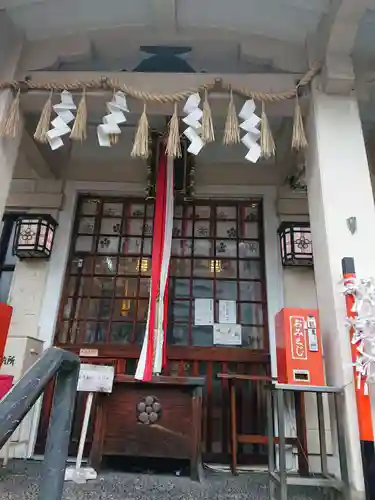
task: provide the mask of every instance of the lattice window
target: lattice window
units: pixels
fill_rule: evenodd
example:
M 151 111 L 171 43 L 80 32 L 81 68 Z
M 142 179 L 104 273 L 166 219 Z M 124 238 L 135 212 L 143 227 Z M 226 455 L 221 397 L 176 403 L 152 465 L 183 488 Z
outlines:
M 142 342 L 146 323 L 150 278 L 154 206 L 152 201 L 106 198 L 82 197 L 79 202 L 56 338 L 57 342 L 75 344 L 87 343 L 138 344 Z M 261 206 L 259 200 L 245 203 L 201 202 L 176 204 L 175 211 L 169 289 L 169 314 L 168 343 L 172 345 L 211 346 L 213 340 L 212 327 L 194 326 L 194 308 L 195 298 L 213 298 L 215 305 L 215 321 L 218 321 L 218 310 L 219 300 L 237 300 L 237 322 L 242 325 L 243 346 L 253 349 L 267 349 L 266 320 L 266 300 L 262 241 Z
M 192 205 L 177 205 L 175 211 L 172 252 L 170 287 L 170 312 L 168 334 L 168 343 L 178 345 L 213 346 L 213 326 L 198 326 L 194 324 L 195 313 L 194 308 L 196 298 L 214 298 L 214 321 L 219 322 L 219 300 L 235 300 L 237 304 L 237 322 L 242 325 L 242 345 L 254 349 L 265 349 L 266 297 L 264 283 L 264 272 L 262 243 L 261 206 L 258 201 L 246 203 L 203 202 Z

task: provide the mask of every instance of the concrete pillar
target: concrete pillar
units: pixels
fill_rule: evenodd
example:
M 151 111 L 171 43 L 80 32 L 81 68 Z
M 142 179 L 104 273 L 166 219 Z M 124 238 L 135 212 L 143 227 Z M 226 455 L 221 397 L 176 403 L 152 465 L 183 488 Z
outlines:
M 307 155 L 307 175 L 309 208 L 314 254 L 314 265 L 318 304 L 320 313 L 326 371 L 328 384 L 345 387 L 345 409 L 347 448 L 350 476 L 352 489 L 357 492 L 356 498 L 364 498 L 364 487 L 361 460 L 361 456 L 349 339 L 345 322 L 346 314 L 344 298 L 341 293 L 342 288 L 339 283 L 342 278 L 341 259 L 346 256 L 354 257 L 358 276 L 375 276 L 375 207 L 365 147 L 357 101 L 355 97 L 326 95 L 314 89 L 311 100 L 311 106 L 308 123 L 308 133 L 309 147 Z M 357 229 L 354 235 L 350 232 L 346 222 L 349 217 L 356 217 Z
M 21 54 L 23 42 L 23 37 L 11 22 L 4 11 L 0 11 L 0 80 L 10 80 L 14 79 L 16 70 Z M 15 164 L 17 159 L 18 151 L 21 135 L 14 139 L 0 139 L 0 220 L 3 215 Z M 13 97 L 11 90 L 6 90 L 0 93 L 0 123 L 3 121 Z

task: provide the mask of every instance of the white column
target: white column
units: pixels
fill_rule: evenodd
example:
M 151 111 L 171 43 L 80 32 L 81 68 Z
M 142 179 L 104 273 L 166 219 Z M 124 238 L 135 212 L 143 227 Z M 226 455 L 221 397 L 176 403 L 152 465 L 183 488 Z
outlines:
M 11 22 L 4 11 L 0 11 L 0 80 L 11 80 L 15 77 L 15 73 L 22 49 L 23 42 L 23 38 L 16 28 Z M 13 173 L 18 154 L 18 150 L 21 136 L 14 139 L 0 139 L 0 221 L 3 215 Z M 11 90 L 7 90 L 0 93 L 0 123 L 2 123 L 6 114 L 13 96 Z
M 350 348 L 345 321 L 346 314 L 344 298 L 339 283 L 342 278 L 341 261 L 342 257 L 354 257 L 357 274 L 361 276 L 375 276 L 375 212 L 373 195 L 363 135 L 356 97 L 327 95 L 313 89 L 308 126 L 309 147 L 307 157 L 307 174 L 309 209 L 313 244 L 315 273 L 318 303 L 320 313 L 327 380 L 330 385 L 345 386 L 345 426 L 350 476 L 353 490 L 360 492 L 359 499 L 364 489 L 353 377 Z M 357 231 L 352 235 L 346 223 L 348 217 L 357 217 Z

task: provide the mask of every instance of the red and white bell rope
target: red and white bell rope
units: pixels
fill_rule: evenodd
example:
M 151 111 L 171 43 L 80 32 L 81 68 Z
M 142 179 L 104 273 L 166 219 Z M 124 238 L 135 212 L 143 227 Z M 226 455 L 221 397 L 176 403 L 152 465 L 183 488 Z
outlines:
M 142 381 L 150 381 L 153 375 L 161 372 L 166 360 L 166 335 L 168 312 L 168 279 L 171 253 L 174 205 L 174 171 L 173 158 L 167 157 L 164 151 L 160 157 L 157 177 L 152 257 L 152 270 L 149 301 L 145 335 L 139 360 L 136 371 L 135 378 Z

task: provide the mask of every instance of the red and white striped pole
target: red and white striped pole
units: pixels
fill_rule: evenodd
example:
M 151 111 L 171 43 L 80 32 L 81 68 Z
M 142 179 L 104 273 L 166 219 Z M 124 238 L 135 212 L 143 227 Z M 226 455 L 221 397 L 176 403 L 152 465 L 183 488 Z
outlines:
M 358 422 L 361 446 L 363 469 L 366 491 L 366 499 L 375 500 L 375 460 L 374 435 L 372 421 L 370 395 L 364 391 L 366 380 L 362 374 L 361 384 L 355 383 L 355 390 Z M 346 257 L 342 259 L 342 269 L 345 285 L 349 284 L 356 277 L 354 259 L 350 257 Z M 353 309 L 355 298 L 353 294 L 346 294 L 346 309 L 348 318 L 355 318 L 357 314 Z M 350 330 L 350 339 L 353 367 L 353 375 L 355 380 L 358 376 L 354 365 L 357 358 L 357 349 L 356 345 L 352 343 L 353 327 Z
M 146 382 L 151 381 L 154 374 L 160 374 L 166 362 L 166 336 L 168 312 L 168 281 L 172 239 L 174 200 L 174 159 L 167 156 L 164 150 L 160 155 L 156 186 L 156 195 L 153 237 L 151 282 L 146 329 L 141 353 L 135 375 L 135 379 Z

